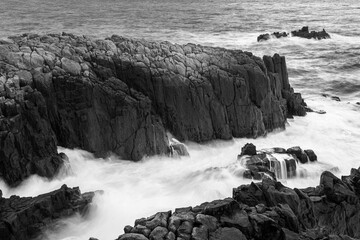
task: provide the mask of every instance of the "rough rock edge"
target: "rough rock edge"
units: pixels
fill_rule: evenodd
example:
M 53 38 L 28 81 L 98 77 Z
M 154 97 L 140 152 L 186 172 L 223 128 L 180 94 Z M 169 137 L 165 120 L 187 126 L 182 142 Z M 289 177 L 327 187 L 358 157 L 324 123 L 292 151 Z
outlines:
M 248 52 L 207 47 L 192 44 L 180 45 L 167 42 L 151 42 L 114 36 L 103 40 L 63 33 L 45 35 L 27 34 L 12 37 L 0 43 L 0 167 L 0 175 L 9 185 L 15 185 L 31 174 L 37 174 L 48 177 L 54 176 L 63 163 L 57 154 L 56 145 L 71 148 L 80 148 L 104 157 L 110 150 L 124 159 L 138 160 L 147 155 L 170 154 L 169 140 L 165 134 L 168 129 L 179 141 L 188 140 L 199 142 L 215 139 L 229 139 L 233 137 L 252 137 L 261 136 L 277 128 L 285 128 L 286 116 L 305 115 L 304 103 L 300 95 L 295 93 L 289 84 L 285 58 L 278 55 L 264 57 L 264 61 Z
M 360 227 L 359 223 L 360 215 L 360 168 L 351 170 L 350 176 L 343 176 L 341 180 L 328 171 L 323 172 L 320 179 L 320 185 L 315 188 L 299 189 L 290 189 L 278 182 L 267 179 L 259 183 L 253 183 L 233 189 L 233 197 L 204 203 L 199 206 L 177 209 L 173 212 L 160 212 L 150 217 L 136 220 L 134 227 L 128 225 L 124 229 L 125 233 L 119 236 L 117 240 L 143 240 L 164 239 L 168 240 L 183 239 L 210 240 L 221 239 L 305 239 L 309 240 L 322 239 L 360 239 Z
M 21 197 L 13 195 L 9 198 L 2 198 L 0 193 L 0 233 L 1 239 L 16 240 L 25 240 L 34 239 L 40 236 L 43 230 L 60 218 L 68 217 L 78 213 L 84 215 L 87 211 L 89 205 L 94 195 L 94 192 L 83 193 L 82 195 L 78 187 L 69 188 L 64 184 L 60 189 L 34 197 Z

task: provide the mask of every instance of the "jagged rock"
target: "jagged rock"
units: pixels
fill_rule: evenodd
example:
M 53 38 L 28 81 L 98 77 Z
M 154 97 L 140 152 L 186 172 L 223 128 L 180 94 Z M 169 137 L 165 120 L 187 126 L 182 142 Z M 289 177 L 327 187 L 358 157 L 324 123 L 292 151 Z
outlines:
M 340 102 L 341 101 L 340 97 L 332 95 L 327 94 L 325 93 L 320 94 L 324 97 L 330 97 L 332 100 Z
M 1 176 L 8 184 L 14 184 L 35 173 L 48 177 L 54 175 L 61 164 L 56 148 L 57 145 L 69 148 L 80 148 L 94 153 L 99 156 L 105 156 L 110 151 L 125 159 L 138 160 L 146 155 L 169 154 L 170 148 L 166 133 L 167 129 L 180 141 L 189 140 L 199 142 L 215 139 L 229 139 L 233 137 L 256 137 L 278 128 L 285 128 L 286 115 L 293 114 L 305 115 L 301 111 L 302 97 L 292 92 L 288 80 L 285 58 L 278 55 L 266 57 L 264 61 L 248 52 L 207 47 L 192 44 L 180 45 L 167 42 L 151 42 L 115 36 L 102 40 L 62 33 L 64 34 L 34 35 L 27 34 L 11 37 L 11 43 L 0 43 L 0 157 L 1 170 L 5 169 Z M 186 154 L 183 146 L 173 146 L 173 150 Z M 22 171 L 12 173 L 12 169 L 16 169 L 10 163 L 18 164 L 17 168 Z M 48 166 L 44 170 L 39 166 Z
M 304 151 L 307 156 L 309 160 L 310 161 L 312 162 L 317 161 L 317 156 L 314 152 L 313 150 L 309 149 L 305 150 Z
M 257 37 L 257 41 L 260 42 L 260 41 L 264 41 L 268 40 L 272 38 L 278 38 L 287 37 L 289 34 L 285 32 L 273 32 L 272 34 L 266 33 L 267 34 L 262 34 Z
M 345 176 L 340 180 L 329 172 L 323 172 L 319 186 L 305 189 L 291 189 L 284 186 L 279 182 L 272 180 L 263 180 L 262 182 L 239 186 L 233 190 L 233 197 L 202 204 L 198 206 L 178 209 L 169 218 L 168 225 L 162 229 L 162 236 L 168 231 L 164 239 L 175 240 L 176 235 L 178 240 L 185 239 L 203 240 L 214 239 L 252 239 L 256 240 L 265 239 L 301 239 L 305 240 L 324 239 L 358 239 L 360 235 L 360 207 L 359 198 L 360 169 L 352 169 L 349 176 Z M 144 235 L 143 238 L 127 238 L 130 239 L 146 239 Z M 144 220 L 138 220 L 137 223 L 144 222 Z
M 251 143 L 248 143 L 244 145 L 241 150 L 241 155 L 256 155 L 256 146 Z
M 128 233 L 124 234 L 118 237 L 117 240 L 149 240 L 148 238 L 141 234 L 131 233 Z
M 295 155 L 297 158 L 301 163 L 305 163 L 308 162 L 308 157 L 306 153 L 298 146 L 294 146 L 296 147 L 292 147 L 288 149 L 287 148 L 287 153 Z
M 304 38 L 311 39 L 311 38 L 319 40 L 323 39 L 327 39 L 331 37 L 330 36 L 324 29 L 321 31 L 317 31 L 319 32 L 313 31 L 309 32 L 309 28 L 306 26 L 303 27 L 303 28 L 297 31 L 293 31 L 290 33 L 294 36 Z
M 291 35 L 297 37 L 305 38 L 310 39 L 318 39 L 316 40 L 326 39 L 330 38 L 330 35 L 324 29 L 321 31 L 313 31 L 309 32 L 309 30 L 307 26 L 305 26 L 301 29 L 296 31 L 291 31 Z M 257 38 L 258 43 L 259 42 L 268 40 L 272 38 L 279 38 L 288 37 L 290 34 L 286 32 L 274 32 L 270 34 L 268 33 L 259 35 Z
M 247 239 L 243 233 L 239 230 L 235 228 L 228 228 L 224 227 L 226 228 L 220 228 L 215 232 L 211 234 L 209 239 L 212 240 L 235 240 L 233 239 L 241 240 L 245 240 Z
M 24 197 L 12 196 L 9 198 L 0 198 L 0 233 L 1 239 L 24 240 L 34 239 L 40 236 L 42 230 L 61 217 L 68 217 L 76 213 L 85 214 L 88 206 L 94 195 L 94 193 L 87 193 L 81 194 L 79 188 L 68 188 L 65 184 L 61 188 L 52 192 L 40 195 L 36 197 Z
M 262 149 L 257 151 L 257 154 L 253 155 L 247 154 L 243 154 L 244 150 L 250 145 L 246 144 L 242 149 L 242 153 L 238 156 L 238 160 L 242 166 L 246 168 L 243 174 L 243 177 L 257 180 L 261 180 L 266 178 L 274 180 L 279 179 L 294 178 L 297 174 L 297 166 L 298 162 L 305 163 L 309 160 L 312 161 L 316 161 L 317 157 L 313 150 L 307 150 L 303 151 L 300 147 L 293 147 L 286 150 L 283 148 L 278 148 Z M 256 149 L 256 146 L 252 145 L 251 146 L 252 149 Z
M 170 154 L 173 156 L 189 156 L 189 153 L 185 145 L 186 144 L 184 144 L 173 138 L 170 140 L 170 144 L 169 146 L 170 150 Z

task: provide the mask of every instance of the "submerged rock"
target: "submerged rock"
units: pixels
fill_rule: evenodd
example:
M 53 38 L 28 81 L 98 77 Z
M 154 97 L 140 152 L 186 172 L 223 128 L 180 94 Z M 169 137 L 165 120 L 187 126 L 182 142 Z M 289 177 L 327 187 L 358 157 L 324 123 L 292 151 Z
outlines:
M 305 240 L 324 239 L 351 239 L 360 237 L 360 227 L 358 223 L 360 215 L 359 191 L 360 175 L 360 169 L 352 169 L 350 176 L 346 176 L 341 180 L 328 172 L 322 173 L 319 187 L 306 189 L 291 189 L 276 181 L 267 179 L 259 183 L 252 183 L 248 185 L 243 185 L 233 189 L 233 197 L 204 203 L 195 207 L 182 208 L 180 212 L 169 213 L 167 222 L 155 228 L 158 238 L 153 237 L 142 234 L 132 235 L 128 233 L 120 235 L 118 239 L 192 239 L 196 240 L 223 239 L 253 239 L 257 240 L 264 239 L 301 239 Z M 145 226 L 148 220 L 137 220 L 135 224 L 141 222 Z M 159 213 L 154 216 L 159 216 L 164 213 Z M 152 229 L 145 227 L 150 231 Z
M 113 36 L 104 40 L 64 33 L 60 34 L 12 36 L 10 41 L 0 42 L 0 161 L 0 176 L 9 184 L 14 185 L 31 174 L 37 174 L 49 177 L 53 176 L 61 165 L 61 160 L 57 154 L 56 146 L 71 148 L 81 148 L 102 157 L 112 152 L 125 159 L 140 160 L 144 155 L 169 154 L 171 149 L 181 154 L 187 154 L 181 144 L 170 147 L 166 132 L 171 132 L 176 139 L 200 142 L 216 139 L 230 139 L 234 137 L 254 137 L 261 136 L 272 130 L 285 127 L 286 116 L 305 115 L 304 103 L 300 95 L 295 93 L 289 84 L 285 58 L 278 55 L 266 56 L 263 60 L 247 52 L 200 46 L 192 44 L 180 45 L 167 42 L 152 42 Z
M 310 39 L 318 39 L 316 40 L 326 39 L 330 38 L 330 35 L 324 29 L 321 31 L 313 31 L 309 32 L 309 28 L 306 26 L 305 26 L 301 28 L 303 29 L 292 31 L 291 30 L 291 34 L 292 36 Z M 259 35 L 257 39 L 258 42 L 268 40 L 272 38 L 279 38 L 288 37 L 290 34 L 290 33 L 284 32 L 274 32 L 270 34 L 268 33 Z
M 24 197 L 12 196 L 9 198 L 0 198 L 0 233 L 1 239 L 24 240 L 34 239 L 40 236 L 42 231 L 60 218 L 68 217 L 76 213 L 85 214 L 94 194 L 93 192 L 81 194 L 79 188 L 68 188 L 65 184 L 61 188 L 52 192 L 40 195 L 36 197 Z
M 290 33 L 294 36 L 304 38 L 311 39 L 311 38 L 319 40 L 323 39 L 327 39 L 331 37 L 330 36 L 324 29 L 321 31 L 313 31 L 309 32 L 309 28 L 306 26 L 303 27 L 303 28 L 297 31 L 293 31 Z

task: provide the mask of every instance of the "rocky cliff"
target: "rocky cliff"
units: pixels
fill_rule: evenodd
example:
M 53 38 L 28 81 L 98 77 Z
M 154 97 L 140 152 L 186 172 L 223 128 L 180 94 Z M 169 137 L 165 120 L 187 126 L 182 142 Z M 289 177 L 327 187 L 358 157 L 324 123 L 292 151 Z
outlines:
M 195 207 L 179 208 L 174 211 L 161 212 L 149 217 L 136 220 L 133 227 L 129 225 L 124 228 L 125 233 L 119 236 L 117 240 L 181 240 L 209 240 L 224 240 L 237 239 L 242 240 L 251 239 L 260 240 L 264 239 L 281 240 L 313 240 L 317 239 L 348 240 L 360 238 L 360 205 L 359 198 L 360 168 L 351 170 L 350 176 L 344 176 L 341 180 L 328 171 L 322 173 L 319 186 L 315 188 L 299 189 L 291 189 L 274 180 L 266 179 L 261 182 L 244 185 L 233 189 L 233 197 L 204 203 Z
M 286 116 L 305 115 L 304 104 L 300 95 L 294 93 L 289 84 L 285 58 L 278 55 L 261 59 L 247 52 L 207 47 L 192 44 L 182 45 L 172 44 L 168 42 L 151 42 L 124 38 L 117 36 L 102 40 L 68 34 L 53 34 L 45 35 L 25 34 L 0 41 L 0 176 L 13 185 L 33 173 L 49 177 L 53 176 L 59 168 L 63 160 L 58 154 L 56 149 L 57 145 L 70 148 L 80 148 L 102 156 L 111 151 L 126 159 L 140 160 L 144 155 L 166 154 L 170 151 L 166 131 L 171 132 L 178 140 L 205 141 L 217 138 L 222 139 L 229 139 L 233 137 L 253 137 L 260 136 L 276 128 L 285 128 Z
M 69 188 L 64 184 L 60 189 L 35 197 L 26 197 L 12 196 L 9 198 L 2 198 L 0 190 L 0 238 L 10 240 L 24 240 L 35 239 L 40 236 L 43 230 L 60 218 L 69 217 L 76 213 L 85 214 L 88 207 L 94 195 L 93 192 L 81 194 L 79 188 Z

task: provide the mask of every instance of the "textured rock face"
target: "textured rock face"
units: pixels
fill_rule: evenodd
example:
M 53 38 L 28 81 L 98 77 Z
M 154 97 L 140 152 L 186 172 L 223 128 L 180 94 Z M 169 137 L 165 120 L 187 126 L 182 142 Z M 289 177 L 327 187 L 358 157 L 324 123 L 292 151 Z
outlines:
M 9 198 L 0 198 L 0 233 L 1 239 L 16 240 L 25 240 L 34 239 L 40 235 L 42 230 L 53 222 L 61 217 L 67 217 L 72 215 L 75 213 L 85 213 L 88 205 L 91 201 L 95 193 L 89 193 L 81 194 L 79 188 L 69 188 L 64 184 L 60 189 L 55 191 L 32 198 L 30 197 L 24 197 L 12 196 Z
M 233 189 L 233 198 L 229 198 L 207 202 L 195 207 L 176 209 L 174 213 L 170 212 L 164 212 L 158 213 L 148 218 L 137 219 L 134 226 L 125 226 L 125 234 L 119 236 L 118 240 L 128 240 L 139 239 L 143 240 L 154 239 L 174 240 L 187 239 L 201 240 L 216 239 L 253 239 L 257 240 L 264 239 L 272 239 L 276 240 L 291 239 L 313 240 L 318 239 L 358 239 L 360 234 L 359 219 L 360 214 L 359 207 L 359 193 L 360 173 L 359 169 L 353 169 L 350 176 L 343 177 L 341 181 L 329 172 L 322 173 L 319 187 L 300 190 L 287 188 L 279 182 L 267 179 L 259 183 L 241 186 Z
M 178 140 L 205 141 L 217 138 L 226 139 L 233 137 L 255 137 L 277 128 L 284 128 L 287 115 L 303 115 L 301 95 L 293 93 L 288 80 L 285 58 L 279 56 L 259 58 L 241 51 L 206 47 L 191 44 L 181 45 L 128 39 L 117 36 L 104 40 L 97 40 L 69 34 L 51 34 L 43 36 L 27 35 L 13 37 L 8 41 L 0 42 L 0 75 L 1 137 L 0 164 L 11 170 L 15 161 L 21 170 L 13 176 L 3 173 L 3 178 L 11 185 L 32 173 L 36 173 L 52 177 L 62 163 L 56 153 L 56 145 L 72 148 L 77 147 L 102 156 L 111 151 L 126 159 L 140 160 L 144 155 L 168 154 L 170 150 L 166 130 L 170 131 Z M 45 164 L 46 170 L 40 168 Z
M 246 178 L 259 180 L 269 178 L 274 180 L 279 179 L 284 179 L 296 177 L 299 171 L 298 167 L 300 163 L 305 163 L 309 161 L 316 161 L 317 157 L 313 150 L 303 150 L 298 146 L 287 149 L 277 147 L 275 148 L 263 149 L 256 151 L 256 146 L 248 142 L 241 150 L 241 154 L 238 156 L 238 160 L 242 166 L 246 168 L 246 169 L 243 175 L 245 179 Z M 302 173 L 300 171 L 300 176 Z

